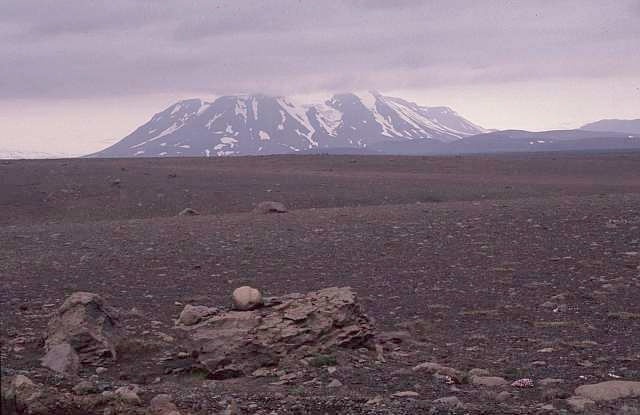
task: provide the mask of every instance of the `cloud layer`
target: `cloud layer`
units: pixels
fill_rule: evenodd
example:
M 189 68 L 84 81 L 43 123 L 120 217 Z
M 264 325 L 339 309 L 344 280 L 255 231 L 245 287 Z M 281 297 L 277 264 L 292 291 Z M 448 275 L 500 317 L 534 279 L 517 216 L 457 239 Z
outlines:
M 361 89 L 401 90 L 552 79 L 616 78 L 635 77 L 640 73 L 640 1 L 624 0 L 605 2 L 598 0 L 519 1 L 493 0 L 414 1 L 350 0 L 345 1 L 281 0 L 206 1 L 186 0 L 119 0 L 101 1 L 79 0 L 23 0 L 0 2 L 0 99 L 105 98 L 136 94 L 177 93 L 184 91 L 207 91 L 213 94 L 252 92 L 292 94 Z

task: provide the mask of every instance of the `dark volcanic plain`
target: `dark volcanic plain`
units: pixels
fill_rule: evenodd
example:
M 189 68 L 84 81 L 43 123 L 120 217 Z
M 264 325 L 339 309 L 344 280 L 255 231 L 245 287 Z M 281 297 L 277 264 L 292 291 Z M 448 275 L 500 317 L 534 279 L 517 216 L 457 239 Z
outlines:
M 72 291 L 95 291 L 120 310 L 138 309 L 139 313 L 127 313 L 123 323 L 139 346 L 123 350 L 120 360 L 99 377 L 105 388 L 132 383 L 141 384 L 143 401 L 161 392 L 171 393 L 181 411 L 202 414 L 219 413 L 233 398 L 246 413 L 328 413 L 417 414 L 421 413 L 552 414 L 567 410 L 566 399 L 578 385 L 609 380 L 640 380 L 640 152 L 620 153 L 567 153 L 434 157 L 345 156 L 287 156 L 204 159 L 92 159 L 0 162 L 0 308 L 3 376 L 22 372 L 38 382 L 74 386 L 39 367 L 42 334 L 52 313 Z M 279 378 L 250 378 L 211 382 L 191 373 L 167 374 L 157 358 L 180 351 L 180 341 L 162 341 L 169 335 L 179 339 L 172 322 L 186 302 L 228 306 L 231 291 L 239 285 L 253 285 L 269 296 L 351 285 L 379 332 L 408 329 L 416 338 L 410 347 L 401 343 L 380 362 L 367 355 L 339 358 L 336 373 L 313 367 L 287 384 L 271 384 Z M 421 362 L 436 362 L 462 370 L 482 368 L 511 382 L 524 377 L 534 379 L 534 388 L 494 388 L 465 384 L 452 386 L 410 369 Z M 637 414 L 638 398 L 598 403 L 592 413 Z M 289 213 L 264 215 L 250 213 L 256 204 L 267 199 L 286 203 Z M 432 400 L 456 395 L 466 407 L 437 413 Z M 178 217 L 177 213 L 188 206 L 200 212 L 202 216 Z M 417 391 L 417 399 L 391 398 L 398 391 Z M 545 386 L 538 382 L 545 378 L 560 378 L 564 382 Z M 343 387 L 326 388 L 330 379 L 339 379 Z M 365 403 L 379 395 L 383 401 Z

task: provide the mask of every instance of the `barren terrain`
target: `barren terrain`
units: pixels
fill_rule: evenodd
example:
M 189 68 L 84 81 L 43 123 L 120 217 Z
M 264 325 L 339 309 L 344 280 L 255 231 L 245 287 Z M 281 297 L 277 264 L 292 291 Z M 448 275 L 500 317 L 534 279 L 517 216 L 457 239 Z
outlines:
M 39 365 L 43 352 L 41 339 L 51 315 L 73 291 L 95 292 L 122 312 L 120 323 L 128 335 L 117 362 L 105 365 L 106 371 L 96 375 L 95 367 L 83 367 L 79 376 L 93 381 L 102 392 L 127 384 L 139 384 L 143 404 L 158 393 L 170 393 L 182 413 L 324 414 L 328 413 L 417 414 L 421 413 L 556 414 L 580 410 L 566 401 L 578 386 L 613 380 L 640 381 L 640 152 L 621 153 L 574 153 L 441 157 L 334 156 L 286 156 L 208 159 L 181 159 L 0 161 L 0 307 L 3 378 L 23 373 L 36 382 L 70 391 L 79 380 L 58 376 Z M 199 372 L 167 370 L 184 347 L 174 321 L 186 303 L 228 307 L 232 290 L 241 285 L 252 285 L 270 297 L 343 285 L 351 287 L 382 338 L 400 330 L 411 337 L 384 344 L 384 358 L 369 350 L 339 351 L 330 367 L 304 366 L 287 375 L 214 380 Z M 464 372 L 478 367 L 509 382 L 492 388 L 465 380 L 452 385 L 437 376 L 411 369 L 424 362 L 435 362 Z M 596 401 L 585 408 L 586 413 L 640 414 L 640 397 Z M 290 211 L 282 214 L 252 214 L 255 205 L 267 199 L 284 203 Z M 533 387 L 518 388 L 509 384 L 523 378 L 534 380 Z M 187 206 L 199 212 L 200 216 L 177 216 Z M 461 405 L 436 399 L 456 396 Z M 396 392 L 416 392 L 408 397 L 393 397 Z

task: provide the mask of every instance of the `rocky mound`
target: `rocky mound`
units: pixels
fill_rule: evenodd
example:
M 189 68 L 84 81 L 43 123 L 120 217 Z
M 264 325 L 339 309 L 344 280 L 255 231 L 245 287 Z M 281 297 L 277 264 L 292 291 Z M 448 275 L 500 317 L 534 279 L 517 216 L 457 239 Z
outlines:
M 76 292 L 66 300 L 49 323 L 44 343 L 46 354 L 42 360 L 42 365 L 57 372 L 75 374 L 78 370 L 80 363 L 96 363 L 106 358 L 116 359 L 116 348 L 119 336 L 115 318 L 115 310 L 109 310 L 100 296 L 96 294 L 85 292 Z
M 635 414 L 640 391 L 640 381 L 617 380 L 570 386 L 567 379 L 555 378 L 523 377 L 524 372 L 469 367 L 452 362 L 425 341 L 430 334 L 428 321 L 418 320 L 398 323 L 393 331 L 377 332 L 351 289 L 334 287 L 302 294 L 267 297 L 252 287 L 240 287 L 231 295 L 232 305 L 228 307 L 175 303 L 185 307 L 167 327 L 173 331 L 172 337 L 157 330 L 163 324 L 139 313 L 120 313 L 108 307 L 99 295 L 83 292 L 73 293 L 51 317 L 44 341 L 43 367 L 21 372 L 2 370 L 2 414 L 140 414 L 175 415 L 197 413 L 237 415 L 306 414 L 336 413 L 393 415 L 400 414 L 470 414 L 483 413 L 526 414 L 606 413 Z M 136 326 L 142 336 L 156 336 L 162 340 L 135 340 Z M 376 380 L 379 384 L 358 390 L 364 378 Z M 538 402 L 526 408 L 520 404 L 525 396 Z M 153 367 L 150 378 L 134 372 Z M 137 365 L 134 360 L 151 364 Z M 141 325 L 131 326 L 138 319 Z
M 276 367 L 282 360 L 293 361 L 319 354 L 324 354 L 336 348 L 349 348 L 372 347 L 373 330 L 369 320 L 357 302 L 355 295 L 350 288 L 338 288 L 334 287 L 306 294 L 292 294 L 277 298 L 271 298 L 261 307 L 246 311 L 229 311 L 215 315 L 194 326 L 182 325 L 184 329 L 189 331 L 189 336 L 192 342 L 192 352 L 209 372 L 211 378 L 218 379 L 248 375 L 262 367 Z

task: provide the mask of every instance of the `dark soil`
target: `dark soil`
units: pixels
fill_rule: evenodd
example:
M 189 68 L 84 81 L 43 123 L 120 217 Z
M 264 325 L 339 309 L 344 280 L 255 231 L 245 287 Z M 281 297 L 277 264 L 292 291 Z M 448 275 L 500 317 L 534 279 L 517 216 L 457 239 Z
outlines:
M 233 398 L 249 413 L 436 413 L 431 400 L 456 395 L 467 407 L 459 413 L 561 413 L 576 386 L 615 378 L 640 381 L 640 152 L 599 154 L 577 153 L 447 157 L 314 156 L 194 159 L 0 161 L 0 295 L 3 374 L 24 373 L 41 382 L 64 382 L 39 367 L 41 333 L 54 310 L 74 291 L 94 291 L 123 312 L 122 323 L 132 336 L 123 347 L 122 359 L 99 377 L 105 388 L 134 382 L 144 386 L 147 400 L 155 393 L 171 392 L 182 410 L 205 414 L 215 413 Z M 414 338 L 413 347 L 402 343 L 380 363 L 366 353 L 337 355 L 337 371 L 331 375 L 323 367 L 311 367 L 284 385 L 273 385 L 279 378 L 253 378 L 211 382 L 195 371 L 168 374 L 158 358 L 180 351 L 180 334 L 173 329 L 173 321 L 185 303 L 228 306 L 231 290 L 240 285 L 253 285 L 269 296 L 339 286 L 352 286 L 380 332 L 410 328 Z M 482 368 L 509 381 L 531 377 L 536 387 L 494 389 L 466 384 L 451 386 L 410 368 L 428 360 L 463 370 Z M 289 213 L 263 215 L 250 212 L 265 199 L 286 203 Z M 599 403 L 595 413 L 614 413 L 640 407 L 638 400 Z M 410 390 L 420 394 L 416 399 L 391 399 L 392 393 Z M 547 387 L 536 383 L 543 378 L 561 378 L 565 382 Z M 177 217 L 186 206 L 203 215 Z M 513 396 L 501 403 L 495 396 L 503 389 Z M 326 389 L 329 379 L 340 379 L 342 387 Z M 378 406 L 364 403 L 379 395 L 383 400 Z

